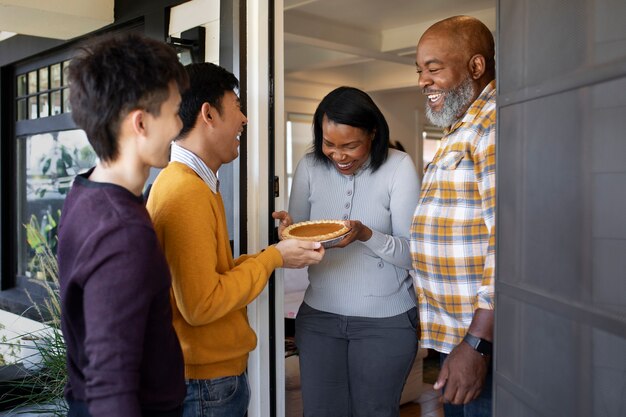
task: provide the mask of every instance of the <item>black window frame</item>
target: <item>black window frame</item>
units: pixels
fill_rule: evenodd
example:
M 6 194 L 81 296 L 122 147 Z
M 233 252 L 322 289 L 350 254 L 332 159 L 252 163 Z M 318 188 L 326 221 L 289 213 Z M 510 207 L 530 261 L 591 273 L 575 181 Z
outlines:
M 33 302 L 38 303 L 47 298 L 46 290 L 41 286 L 29 281 L 27 277 L 18 274 L 18 255 L 19 249 L 18 224 L 18 170 L 21 166 L 18 156 L 19 141 L 33 135 L 51 132 L 77 129 L 70 112 L 40 117 L 38 109 L 36 119 L 17 120 L 17 80 L 19 75 L 27 73 L 62 62 L 67 62 L 72 56 L 74 43 L 64 45 L 60 48 L 8 66 L 2 67 L 0 72 L 2 97 L 0 108 L 2 112 L 2 119 L 0 137 L 0 191 L 1 195 L 0 222 L 1 237 L 0 242 L 0 308 L 38 320 L 43 320 L 32 306 Z

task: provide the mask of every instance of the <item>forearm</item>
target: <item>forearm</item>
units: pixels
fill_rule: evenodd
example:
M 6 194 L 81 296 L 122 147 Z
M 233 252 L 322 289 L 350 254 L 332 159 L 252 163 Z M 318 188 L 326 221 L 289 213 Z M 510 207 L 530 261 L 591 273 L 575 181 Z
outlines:
M 480 338 L 493 342 L 494 314 L 494 310 L 489 310 L 480 308 L 475 311 L 472 321 L 468 330 L 469 333 Z
M 219 319 L 234 311 L 245 307 L 257 297 L 266 286 L 268 278 L 274 269 L 282 265 L 282 258 L 277 249 L 269 246 L 266 250 L 254 257 L 248 257 L 232 269 L 219 273 L 216 263 L 216 259 L 208 259 L 200 265 L 192 265 L 188 262 L 172 268 L 172 287 L 177 307 L 187 322 L 192 325 L 204 325 Z

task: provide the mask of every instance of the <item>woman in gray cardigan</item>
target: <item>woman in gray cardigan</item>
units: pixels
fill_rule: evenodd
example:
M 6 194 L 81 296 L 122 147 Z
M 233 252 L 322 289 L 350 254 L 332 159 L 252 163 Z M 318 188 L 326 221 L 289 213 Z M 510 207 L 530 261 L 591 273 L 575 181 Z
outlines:
M 325 219 L 343 219 L 352 230 L 336 247 L 327 250 L 324 259 L 317 265 L 309 267 L 309 285 L 296 318 L 296 343 L 299 350 L 304 416 L 355 416 L 398 417 L 402 389 L 415 357 L 418 345 L 416 300 L 409 271 L 411 264 L 409 245 L 409 229 L 419 193 L 419 186 L 415 167 L 408 154 L 389 148 L 389 127 L 380 110 L 366 93 L 355 88 L 341 87 L 329 93 L 321 102 L 314 115 L 314 149 L 299 162 L 293 181 L 288 213 L 275 213 L 282 226 L 295 222 Z

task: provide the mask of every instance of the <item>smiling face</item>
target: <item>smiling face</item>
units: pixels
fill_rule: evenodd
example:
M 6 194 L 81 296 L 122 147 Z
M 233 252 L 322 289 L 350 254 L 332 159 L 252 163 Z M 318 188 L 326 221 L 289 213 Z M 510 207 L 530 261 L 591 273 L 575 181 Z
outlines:
M 322 144 L 322 151 L 329 159 L 340 173 L 344 175 L 352 175 L 366 163 L 370 154 L 372 141 L 374 134 L 368 132 L 363 129 L 343 124 L 338 124 L 330 120 L 325 115 L 322 124 L 323 141 Z
M 450 38 L 438 32 L 429 33 L 427 32 L 420 41 L 417 48 L 416 63 L 419 76 L 419 86 L 427 97 L 427 116 L 434 125 L 441 127 L 447 127 L 453 124 L 469 107 L 478 95 L 475 81 L 469 71 L 469 60 L 465 53 L 458 52 L 459 48 L 455 46 Z
M 234 161 L 239 154 L 240 137 L 248 120 L 241 110 L 240 102 L 238 96 L 232 91 L 227 91 L 221 99 L 220 103 L 222 112 L 218 112 L 217 108 L 211 107 L 210 113 L 211 117 L 211 131 L 209 138 L 211 145 L 208 165 L 215 173 L 221 165 Z

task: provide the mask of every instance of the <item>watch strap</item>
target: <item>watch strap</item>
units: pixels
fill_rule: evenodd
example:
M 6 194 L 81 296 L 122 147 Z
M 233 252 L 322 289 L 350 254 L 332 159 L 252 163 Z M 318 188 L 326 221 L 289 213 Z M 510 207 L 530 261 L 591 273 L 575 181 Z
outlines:
M 490 342 L 485 339 L 480 338 L 469 333 L 465 334 L 463 341 L 470 345 L 471 347 L 483 356 L 488 356 L 492 355 L 493 346 L 491 342 Z

